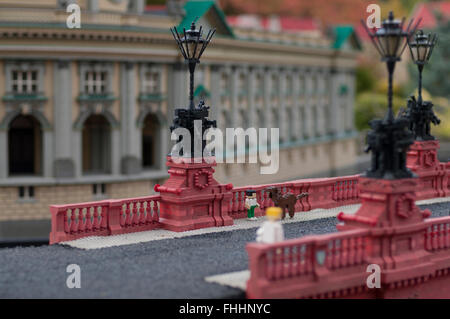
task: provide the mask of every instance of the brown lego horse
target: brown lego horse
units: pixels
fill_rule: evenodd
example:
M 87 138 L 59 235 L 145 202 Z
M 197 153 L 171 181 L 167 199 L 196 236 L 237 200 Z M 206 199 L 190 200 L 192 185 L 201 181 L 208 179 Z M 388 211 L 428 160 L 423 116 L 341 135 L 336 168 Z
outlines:
M 269 193 L 269 197 L 273 200 L 275 207 L 279 207 L 283 210 L 283 214 L 282 219 L 284 219 L 286 215 L 286 209 L 289 213 L 290 218 L 293 218 L 295 213 L 295 205 L 297 200 L 310 194 L 306 193 L 302 193 L 297 196 L 291 193 L 282 194 L 278 188 L 274 187 L 271 187 L 266 189 Z

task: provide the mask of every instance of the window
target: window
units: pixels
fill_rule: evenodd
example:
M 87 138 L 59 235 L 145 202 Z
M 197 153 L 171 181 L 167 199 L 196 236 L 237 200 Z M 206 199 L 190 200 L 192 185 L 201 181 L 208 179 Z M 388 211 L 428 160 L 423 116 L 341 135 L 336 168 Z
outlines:
M 111 139 L 110 134 L 111 128 L 109 123 L 103 115 L 92 115 L 85 121 L 82 132 L 82 164 L 84 174 L 106 174 L 110 173 L 111 163 Z
M 147 71 L 149 72 L 145 72 L 143 81 L 144 89 L 145 93 L 150 94 L 152 94 L 159 93 L 160 89 L 160 76 L 159 72 L 155 71 Z
M 144 126 L 142 130 L 142 165 L 144 169 L 154 169 L 158 168 L 158 163 L 160 152 L 159 153 L 160 126 L 159 121 L 156 115 L 152 114 L 148 114 L 144 121 Z
M 106 184 L 102 183 L 100 184 L 93 184 L 92 187 L 93 195 L 94 199 L 102 199 L 107 197 L 106 190 Z
M 30 201 L 34 200 L 34 194 L 35 194 L 33 186 L 20 186 L 18 189 L 19 200 L 22 201 Z
M 102 94 L 106 93 L 107 83 L 107 72 L 105 71 L 87 71 L 85 74 L 85 93 L 88 94 Z
M 42 151 L 42 131 L 40 123 L 32 116 L 28 115 L 19 115 L 11 122 L 8 133 L 9 161 L 9 175 L 38 175 L 41 173 Z
M 37 86 L 38 78 L 38 72 L 34 70 L 28 71 L 21 71 L 14 70 L 12 73 L 12 93 L 26 94 L 37 93 L 38 89 L 38 84 Z

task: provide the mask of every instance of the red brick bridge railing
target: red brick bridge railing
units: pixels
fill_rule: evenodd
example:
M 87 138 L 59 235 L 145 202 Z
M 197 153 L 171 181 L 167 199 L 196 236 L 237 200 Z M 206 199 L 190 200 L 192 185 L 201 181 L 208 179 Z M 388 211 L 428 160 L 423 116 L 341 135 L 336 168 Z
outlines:
M 104 236 L 151 230 L 162 227 L 159 223 L 161 195 L 152 195 L 152 196 L 117 200 L 107 200 L 92 202 L 63 205 L 51 205 L 50 210 L 52 217 L 52 230 L 50 236 L 50 244 L 92 236 Z M 279 187 L 283 193 L 290 192 L 297 194 L 307 191 L 309 195 L 297 201 L 296 212 L 307 211 L 318 208 L 330 208 L 359 203 L 357 183 L 359 175 L 341 177 L 308 179 L 290 182 L 236 187 L 231 190 L 233 195 L 228 206 L 228 213 L 233 219 L 246 217 L 246 210 L 244 206 L 245 196 L 245 190 L 252 189 L 256 191 L 258 200 L 261 206 L 259 216 L 263 213 L 265 208 L 274 205 L 265 189 L 271 186 Z
M 52 228 L 50 236 L 50 244 L 92 236 L 102 236 L 115 235 L 150 230 L 155 229 L 160 227 L 159 220 L 159 213 L 160 195 L 153 195 L 146 197 L 134 198 L 118 200 L 105 200 L 101 201 L 64 205 L 53 205 L 49 208 L 52 215 Z
M 246 190 L 251 189 L 256 191 L 261 208 L 255 215 L 262 215 L 266 207 L 273 205 L 266 188 L 272 186 L 279 188 L 282 193 L 290 192 L 297 195 L 306 191 L 309 195 L 296 202 L 296 213 L 319 208 L 332 208 L 359 203 L 359 175 L 328 178 L 303 179 L 281 183 L 235 187 L 219 184 L 212 177 L 212 165 L 203 163 L 199 166 L 179 164 L 176 169 L 170 168 L 171 178 L 165 183 L 169 186 L 158 186 L 159 194 L 145 197 L 63 205 L 54 205 L 50 207 L 52 228 L 50 236 L 50 244 L 91 236 L 105 236 L 150 230 L 167 226 L 162 224 L 167 217 L 176 216 L 175 224 L 190 218 L 198 218 L 199 212 L 203 214 L 202 218 L 210 221 L 206 224 L 199 223 L 194 229 L 211 225 L 222 226 L 216 222 L 240 218 L 247 216 L 244 204 Z M 437 159 L 438 140 L 414 144 L 408 155 L 408 166 L 418 175 L 417 199 L 424 199 L 449 196 L 450 192 L 450 163 L 441 163 Z M 169 159 L 168 166 L 175 165 Z M 181 208 L 187 210 L 182 215 Z M 200 185 L 201 189 L 196 188 Z
M 340 298 L 351 297 L 366 298 L 377 297 L 377 289 L 369 289 L 366 284 L 367 277 L 371 274 L 367 270 L 368 264 L 379 263 L 376 259 L 377 251 L 375 241 L 377 236 L 376 231 L 368 229 L 359 229 L 350 231 L 321 235 L 314 235 L 273 244 L 249 243 L 247 247 L 249 258 L 250 279 L 247 283 L 247 297 L 252 298 Z M 421 284 L 436 277 L 445 276 L 450 273 L 450 217 L 442 217 L 425 221 L 425 230 L 423 234 L 423 249 L 429 256 L 426 263 L 427 267 L 421 275 L 412 279 L 392 281 L 388 279 L 383 283 L 389 287 L 398 289 Z

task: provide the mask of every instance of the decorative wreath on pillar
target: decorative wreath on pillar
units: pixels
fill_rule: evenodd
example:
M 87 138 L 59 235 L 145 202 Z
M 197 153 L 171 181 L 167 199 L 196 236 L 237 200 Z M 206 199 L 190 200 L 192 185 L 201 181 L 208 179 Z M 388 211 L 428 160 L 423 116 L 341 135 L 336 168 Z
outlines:
M 403 218 L 410 218 L 414 211 L 414 198 L 412 195 L 408 194 L 403 194 L 405 195 L 400 196 L 397 201 L 396 204 L 396 209 L 397 215 Z
M 425 166 L 430 167 L 434 164 L 434 154 L 432 152 L 428 151 L 424 154 L 424 162 Z
M 203 189 L 207 187 L 211 184 L 213 177 L 212 173 L 209 171 L 205 169 L 202 169 L 194 173 L 194 186 L 200 189 Z M 206 180 L 206 182 L 202 183 L 200 182 L 200 178 L 203 174 L 204 175 Z

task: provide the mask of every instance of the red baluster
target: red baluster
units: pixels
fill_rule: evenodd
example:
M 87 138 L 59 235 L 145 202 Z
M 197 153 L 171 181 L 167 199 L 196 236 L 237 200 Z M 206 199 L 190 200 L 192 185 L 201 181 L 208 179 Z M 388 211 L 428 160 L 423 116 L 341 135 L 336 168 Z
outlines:
M 139 224 L 145 224 L 146 218 L 145 213 L 144 202 L 139 202 Z
M 85 228 L 86 231 L 90 231 L 92 230 L 91 215 L 91 209 L 93 208 L 89 208 L 86 213 L 86 217 Z M 94 210 L 96 209 L 95 207 Z
M 73 233 L 77 231 L 76 216 L 76 211 L 79 209 L 74 209 L 73 211 L 72 209 L 71 215 L 71 219 L 70 232 Z
M 244 196 L 242 191 L 239 191 L 238 194 L 238 213 L 240 213 L 244 211 L 245 209 L 245 196 Z
M 264 205 L 263 201 L 262 192 L 261 190 L 260 190 L 256 192 L 257 201 L 260 205 L 260 209 L 263 210 L 265 208 Z
M 131 218 L 132 220 L 130 204 L 129 202 L 128 204 L 126 204 L 125 214 L 126 214 L 125 226 L 127 226 L 131 225 Z
M 137 203 L 135 202 L 133 203 L 132 204 L 132 208 L 133 206 L 132 211 L 133 214 L 132 219 L 132 225 L 137 225 L 139 222 L 138 210 Z
M 159 222 L 159 210 L 158 201 L 154 200 L 152 201 L 153 203 L 153 212 L 152 217 L 153 215 L 153 220 L 155 223 Z
M 85 230 L 85 226 L 84 219 L 85 211 L 87 210 L 86 208 L 82 208 L 79 212 L 78 219 L 78 232 L 83 232 Z
M 95 209 L 94 212 L 93 216 L 94 216 L 93 228 L 94 230 L 98 230 L 100 228 L 99 223 L 99 218 L 98 209 Z
M 64 214 L 64 231 L 65 233 L 69 233 L 70 232 L 70 228 L 69 221 L 70 217 L 68 217 L 68 214 L 71 214 L 72 210 L 68 209 L 70 210 L 65 211 Z
M 266 207 L 270 207 L 270 201 L 271 201 L 269 197 L 269 192 L 265 191 L 264 190 L 263 199 L 263 204 L 264 210 Z
M 100 208 L 101 212 L 101 229 L 106 229 L 108 224 L 107 215 L 107 209 L 109 209 L 105 206 L 104 206 Z
M 153 216 L 155 213 L 152 207 L 152 201 L 147 201 L 149 202 L 145 202 L 145 209 L 147 213 L 147 215 L 146 219 L 145 219 L 148 224 L 151 224 L 153 221 Z

